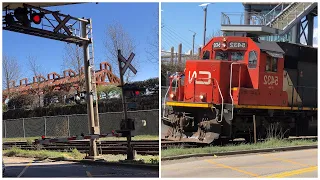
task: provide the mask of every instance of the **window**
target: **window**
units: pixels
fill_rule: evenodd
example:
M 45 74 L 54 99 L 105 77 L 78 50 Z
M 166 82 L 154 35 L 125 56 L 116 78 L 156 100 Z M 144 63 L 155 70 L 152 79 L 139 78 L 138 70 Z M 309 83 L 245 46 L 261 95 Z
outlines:
M 205 51 L 203 55 L 203 58 L 201 59 L 209 59 L 210 57 L 210 52 L 209 51 Z
M 234 61 L 239 61 L 244 59 L 244 52 L 231 52 L 231 60 Z
M 183 86 L 184 86 L 185 76 L 186 75 L 182 75 L 180 81 L 180 85 Z
M 272 59 L 272 72 L 277 72 L 277 69 L 278 59 L 274 57 Z
M 277 72 L 278 58 L 273 57 L 269 56 L 267 56 L 266 65 L 266 69 L 264 70 L 272 72 Z
M 249 54 L 249 58 L 248 67 L 251 68 L 256 68 L 257 64 L 257 52 L 255 51 L 250 51 Z
M 218 60 L 228 60 L 228 52 L 216 51 L 215 55 L 215 59 Z

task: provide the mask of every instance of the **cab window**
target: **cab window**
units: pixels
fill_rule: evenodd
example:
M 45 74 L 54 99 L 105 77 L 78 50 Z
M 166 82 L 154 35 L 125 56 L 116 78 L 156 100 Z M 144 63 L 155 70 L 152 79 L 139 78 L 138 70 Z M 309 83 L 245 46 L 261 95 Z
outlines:
M 180 85 L 183 86 L 184 86 L 185 76 L 186 75 L 182 75 L 180 81 Z
M 210 59 L 210 52 L 209 51 L 205 51 L 203 55 L 203 58 L 201 59 Z
M 231 61 L 239 61 L 244 59 L 244 52 L 239 52 L 241 51 L 237 52 L 231 52 Z
M 251 68 L 256 68 L 257 64 L 257 52 L 255 51 L 251 51 L 249 52 L 249 56 L 248 67 Z
M 228 60 L 228 52 L 216 51 L 215 54 L 215 59 L 218 60 Z
M 266 66 L 265 70 L 269 72 L 277 72 L 278 68 L 277 65 L 278 67 L 278 58 L 273 57 L 269 56 L 267 56 L 266 65 Z

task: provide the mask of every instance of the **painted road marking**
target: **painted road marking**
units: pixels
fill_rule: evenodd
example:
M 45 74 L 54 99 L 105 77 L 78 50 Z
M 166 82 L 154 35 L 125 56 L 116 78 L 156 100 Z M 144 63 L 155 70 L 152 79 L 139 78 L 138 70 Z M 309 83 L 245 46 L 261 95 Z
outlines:
M 229 169 L 245 174 L 255 177 L 261 177 L 257 174 L 256 174 L 246 171 L 239 169 L 235 167 L 233 167 L 226 165 L 217 163 L 212 160 L 204 160 L 207 162 L 221 167 Z
M 86 173 L 88 177 L 92 177 L 92 174 L 88 171 L 86 171 Z
M 202 166 L 186 168 L 173 167 L 167 166 L 169 167 L 162 166 L 161 168 L 162 170 L 171 171 L 175 171 L 179 170 L 180 171 L 184 171 L 182 170 L 189 171 L 191 169 L 216 169 L 225 168 L 223 167 L 218 167 Z M 232 166 L 235 168 L 247 168 L 260 169 L 267 168 L 271 169 L 278 168 L 289 168 L 293 166 L 289 165 L 281 165 L 279 166 Z
M 29 162 L 21 172 L 17 177 L 20 178 L 25 172 L 30 165 L 31 167 L 31 165 L 33 161 Z
M 309 166 L 309 165 L 297 162 L 287 159 L 274 157 L 273 155 L 269 154 L 260 154 L 258 155 L 263 156 L 271 159 L 280 161 L 289 163 L 302 166 Z
M 305 173 L 315 171 L 318 169 L 318 166 L 314 166 L 306 168 L 290 171 L 285 172 L 271 175 L 264 177 L 267 178 L 282 178 L 296 175 Z

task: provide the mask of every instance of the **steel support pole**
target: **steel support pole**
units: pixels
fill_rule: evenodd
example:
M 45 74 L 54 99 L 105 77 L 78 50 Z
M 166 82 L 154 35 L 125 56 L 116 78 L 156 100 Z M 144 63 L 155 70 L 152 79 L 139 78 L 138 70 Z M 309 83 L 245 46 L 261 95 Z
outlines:
M 310 14 L 307 15 L 308 25 L 308 34 L 307 45 L 312 46 L 313 46 L 313 37 L 314 21 L 314 16 Z
M 68 132 L 68 136 L 70 136 L 70 127 L 69 116 L 67 116 L 67 126 Z
M 203 48 L 205 46 L 206 32 L 206 25 L 207 11 L 207 5 L 204 9 L 204 31 L 203 44 Z
M 46 117 L 44 117 L 44 134 L 46 138 Z
M 291 42 L 294 43 L 299 43 L 300 45 L 300 33 L 301 21 L 299 22 L 292 28 L 291 33 Z
M 246 4 L 245 6 L 244 4 L 244 25 L 249 25 L 250 23 L 250 17 L 251 19 L 250 15 L 251 9 L 251 5 Z
M 123 106 L 124 118 L 125 122 L 128 122 L 127 109 L 126 101 L 125 96 L 125 92 L 123 86 L 124 86 L 123 77 L 124 73 L 122 72 L 122 68 L 121 63 L 123 62 L 121 62 L 119 57 L 121 56 L 121 50 L 118 50 L 118 60 L 120 76 L 120 80 L 122 93 L 122 102 Z M 131 130 L 129 130 L 129 132 L 127 136 L 127 160 L 132 160 L 134 159 L 133 150 L 131 144 Z
M 85 41 L 83 41 L 82 47 L 83 45 L 84 61 L 85 80 L 86 84 L 86 93 L 87 109 L 89 124 L 90 130 L 90 134 L 94 134 L 94 117 L 93 98 L 93 93 L 91 83 L 91 76 L 89 56 L 89 47 L 88 49 L 89 42 Z M 94 139 L 90 139 L 90 143 L 89 156 L 93 157 L 93 158 L 97 156 L 96 140 Z M 86 27 L 87 23 L 85 22 L 81 22 L 82 33 L 82 37 L 85 38 L 87 38 L 87 29 Z
M 25 123 L 23 122 L 25 122 L 24 119 L 25 118 L 22 118 L 23 124 L 23 134 L 25 139 Z
M 6 120 L 4 120 L 4 126 L 5 138 L 7 138 L 7 131 L 6 124 Z

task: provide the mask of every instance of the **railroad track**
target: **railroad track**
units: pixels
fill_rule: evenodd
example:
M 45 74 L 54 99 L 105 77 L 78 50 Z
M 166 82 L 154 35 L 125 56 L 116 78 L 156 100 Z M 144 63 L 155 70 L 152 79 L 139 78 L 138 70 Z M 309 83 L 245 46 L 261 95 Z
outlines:
M 175 141 L 169 141 L 162 139 L 161 142 L 161 149 L 164 150 L 170 148 L 194 148 L 210 146 L 217 145 L 229 145 L 231 144 L 236 145 L 244 143 L 246 143 L 247 142 L 243 139 L 241 138 L 231 141 L 227 142 L 222 144 L 223 143 L 216 142 L 216 144 L 212 144 L 198 143 L 193 142 Z M 304 136 L 298 137 L 294 136 L 290 136 L 287 140 L 294 140 L 303 139 L 316 140 L 318 139 L 317 136 Z M 260 140 L 258 141 L 263 141 L 261 140 Z
M 29 144 L 25 141 L 18 142 L 3 142 L 3 149 L 9 149 L 13 147 L 17 147 L 26 150 L 48 150 L 64 152 L 70 152 L 75 149 L 82 153 L 88 153 L 89 149 L 90 143 L 89 141 L 71 141 L 67 143 L 55 143 L 44 145 Z M 126 154 L 127 148 L 127 141 L 97 141 L 97 148 L 100 154 Z M 146 155 L 159 155 L 159 144 L 158 140 L 145 140 L 141 141 L 132 141 L 132 145 L 137 154 Z

